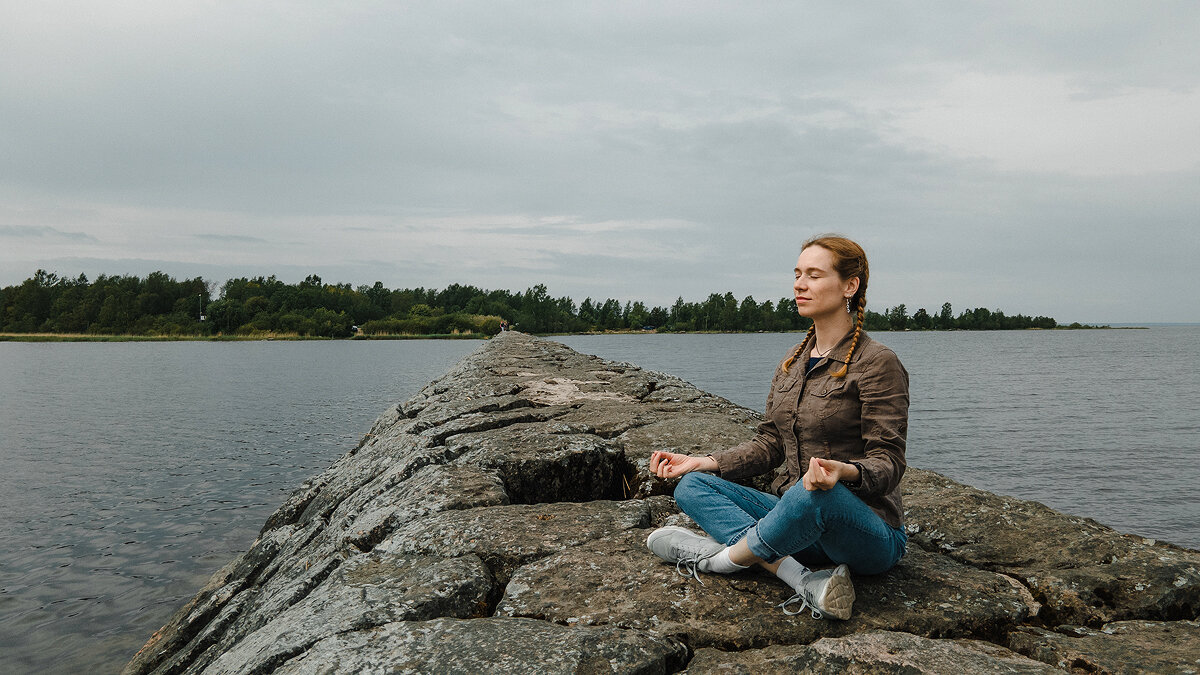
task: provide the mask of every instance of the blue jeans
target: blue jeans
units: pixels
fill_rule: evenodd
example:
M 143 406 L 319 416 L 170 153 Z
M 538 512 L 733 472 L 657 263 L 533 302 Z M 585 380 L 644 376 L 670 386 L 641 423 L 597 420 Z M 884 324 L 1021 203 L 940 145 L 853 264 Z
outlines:
M 692 472 L 683 476 L 673 494 L 681 509 L 692 518 L 712 537 L 730 546 L 745 537 L 751 553 L 768 562 L 774 562 L 789 554 L 808 567 L 846 563 L 855 574 L 879 574 L 893 567 L 905 553 L 907 537 L 902 528 L 893 528 L 841 483 L 829 490 L 808 491 L 798 483 L 779 497 L 743 486 L 707 473 Z

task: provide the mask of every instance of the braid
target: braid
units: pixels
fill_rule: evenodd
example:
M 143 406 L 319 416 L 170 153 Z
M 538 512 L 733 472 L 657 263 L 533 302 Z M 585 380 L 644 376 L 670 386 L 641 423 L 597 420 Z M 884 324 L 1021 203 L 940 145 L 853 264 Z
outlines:
M 866 300 L 864 294 L 860 294 L 858 302 L 857 313 L 854 335 L 843 366 L 841 370 L 831 374 L 832 377 L 843 378 L 847 374 L 849 363 L 857 345 L 863 326 Z
M 799 348 L 797 348 L 796 352 L 790 356 L 783 362 L 782 366 L 784 373 L 788 372 L 790 367 L 800 355 L 802 351 L 803 344 L 807 342 L 813 335 L 815 331 L 815 324 L 809 328 L 807 333 Z

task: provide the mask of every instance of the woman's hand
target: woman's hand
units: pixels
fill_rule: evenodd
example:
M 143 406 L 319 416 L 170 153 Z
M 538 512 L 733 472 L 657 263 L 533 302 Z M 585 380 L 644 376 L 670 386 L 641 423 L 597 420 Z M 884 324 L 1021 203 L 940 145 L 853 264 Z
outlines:
M 835 460 L 812 457 L 807 471 L 803 477 L 802 482 L 805 489 L 811 491 L 819 489 L 824 490 L 832 489 L 840 480 L 848 480 L 853 482 L 858 476 L 858 469 L 853 465 Z
M 651 456 L 649 464 L 649 472 L 661 478 L 674 478 L 693 471 L 702 470 L 715 471 L 719 469 L 717 463 L 710 457 L 697 457 L 663 451 L 654 451 Z

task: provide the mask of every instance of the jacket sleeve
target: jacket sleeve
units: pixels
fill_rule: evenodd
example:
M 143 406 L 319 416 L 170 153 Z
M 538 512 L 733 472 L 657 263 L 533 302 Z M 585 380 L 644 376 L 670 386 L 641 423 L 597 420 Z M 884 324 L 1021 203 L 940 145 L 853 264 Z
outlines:
M 894 352 L 884 349 L 868 361 L 857 364 L 862 374 L 858 382 L 861 405 L 861 431 L 864 442 L 864 458 L 855 460 L 860 467 L 862 481 L 850 490 L 859 496 L 884 495 L 897 489 L 906 467 L 905 454 L 909 403 L 909 375 Z
M 729 480 L 761 474 L 771 470 L 780 465 L 784 458 L 783 445 L 778 428 L 773 420 L 772 412 L 777 384 L 782 373 L 781 366 L 772 381 L 766 404 L 764 420 L 757 426 L 755 435 L 752 439 L 726 450 L 710 454 L 718 465 L 721 477 Z

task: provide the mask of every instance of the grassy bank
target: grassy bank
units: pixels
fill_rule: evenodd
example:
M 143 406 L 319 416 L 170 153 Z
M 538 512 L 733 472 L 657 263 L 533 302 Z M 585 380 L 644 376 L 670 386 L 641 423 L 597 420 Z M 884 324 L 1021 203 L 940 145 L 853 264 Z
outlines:
M 0 333 L 0 342 L 168 342 L 191 341 L 298 341 L 319 340 L 328 341 L 336 338 L 305 336 L 295 334 L 223 335 L 171 335 L 165 336 L 143 335 L 109 335 L 53 333 Z M 424 339 L 485 339 L 489 336 L 476 333 L 460 333 L 458 334 L 386 335 L 365 335 L 361 334 L 345 339 L 358 340 L 401 340 Z

